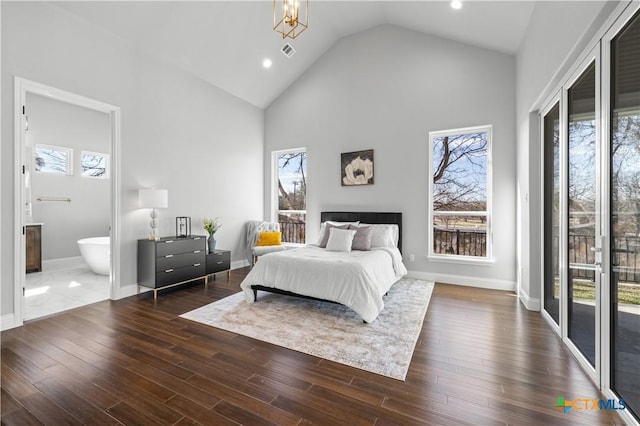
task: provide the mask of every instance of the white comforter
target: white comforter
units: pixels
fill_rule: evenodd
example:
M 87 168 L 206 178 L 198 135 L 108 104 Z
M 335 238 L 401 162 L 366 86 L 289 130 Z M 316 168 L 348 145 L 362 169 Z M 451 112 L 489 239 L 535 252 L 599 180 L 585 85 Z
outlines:
M 351 308 L 367 322 L 373 322 L 384 307 L 383 297 L 395 282 L 407 273 L 398 248 L 375 248 L 370 251 L 353 251 L 349 253 L 327 251 L 316 246 L 310 245 L 297 249 L 263 255 L 246 277 L 241 284 L 247 302 L 251 303 L 255 301 L 251 285 L 260 285 L 285 290 L 299 294 L 337 302 Z

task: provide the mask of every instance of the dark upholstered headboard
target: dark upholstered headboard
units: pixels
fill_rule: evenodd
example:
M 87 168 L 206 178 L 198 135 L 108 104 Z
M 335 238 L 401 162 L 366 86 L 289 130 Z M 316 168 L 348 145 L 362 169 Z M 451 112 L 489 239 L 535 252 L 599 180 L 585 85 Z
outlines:
M 398 244 L 398 248 L 402 253 L 402 213 L 394 212 L 321 212 L 321 222 L 330 221 L 350 222 L 359 221 L 362 223 L 377 224 L 397 224 L 399 232 Z

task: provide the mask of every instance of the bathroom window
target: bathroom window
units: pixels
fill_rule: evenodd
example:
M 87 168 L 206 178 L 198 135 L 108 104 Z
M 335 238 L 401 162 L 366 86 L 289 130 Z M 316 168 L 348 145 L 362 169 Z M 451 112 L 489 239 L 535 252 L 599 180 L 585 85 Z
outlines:
M 97 153 L 96 152 L 82 151 L 81 156 L 81 176 L 106 179 L 109 178 L 109 172 L 110 158 L 109 154 Z
M 72 150 L 69 148 L 47 145 L 35 145 L 34 154 L 34 164 L 36 173 L 37 172 L 68 175 L 72 175 Z

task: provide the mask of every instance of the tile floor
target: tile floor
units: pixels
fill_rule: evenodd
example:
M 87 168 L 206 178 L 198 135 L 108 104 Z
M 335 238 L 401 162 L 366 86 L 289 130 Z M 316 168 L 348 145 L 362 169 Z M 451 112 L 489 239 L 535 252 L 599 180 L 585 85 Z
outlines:
M 26 274 L 25 291 L 24 320 L 30 320 L 89 304 L 108 299 L 110 296 L 109 277 L 94 274 L 80 257 L 51 262 L 44 262 L 42 272 Z

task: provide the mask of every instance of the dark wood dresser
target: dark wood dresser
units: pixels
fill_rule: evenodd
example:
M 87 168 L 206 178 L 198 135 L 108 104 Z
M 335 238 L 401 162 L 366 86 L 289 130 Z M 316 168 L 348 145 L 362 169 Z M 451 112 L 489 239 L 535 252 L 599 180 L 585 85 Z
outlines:
M 144 239 L 138 240 L 137 267 L 137 282 L 139 286 L 152 288 L 154 292 L 154 298 L 157 298 L 157 290 L 179 285 L 198 279 L 206 279 L 207 274 L 206 261 L 206 236 L 192 236 L 178 238 L 172 237 L 165 237 L 158 240 L 152 240 Z

